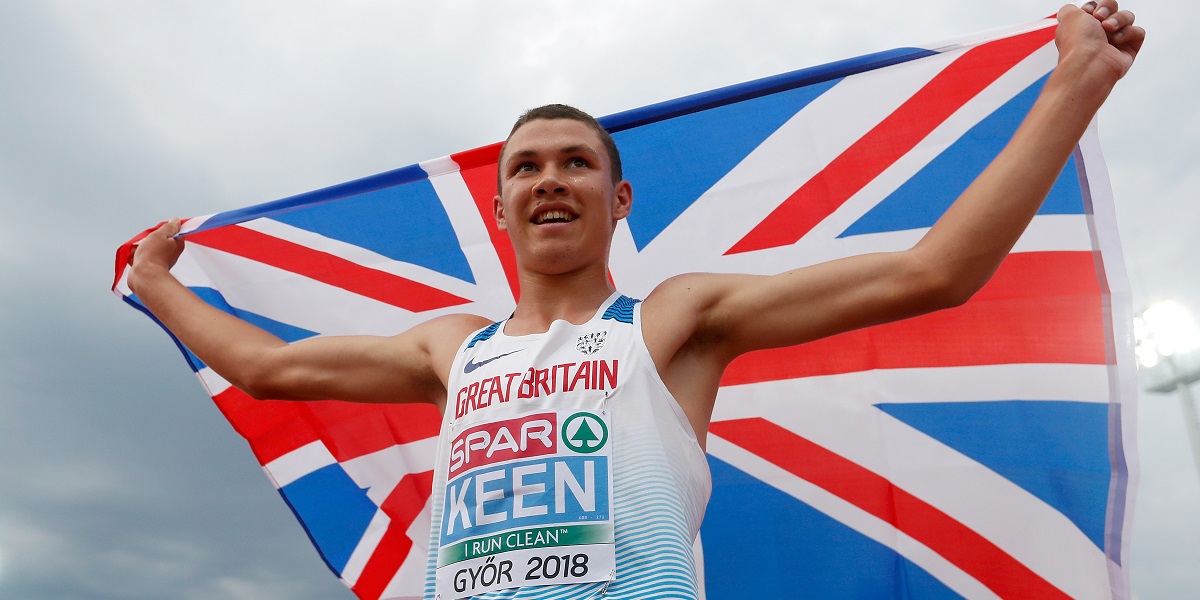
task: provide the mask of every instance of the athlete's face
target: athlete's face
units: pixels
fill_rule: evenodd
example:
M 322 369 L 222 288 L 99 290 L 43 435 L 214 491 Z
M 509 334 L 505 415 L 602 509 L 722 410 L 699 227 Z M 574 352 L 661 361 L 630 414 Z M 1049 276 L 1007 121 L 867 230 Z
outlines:
M 520 265 L 542 272 L 561 273 L 598 264 L 605 266 L 615 223 L 629 214 L 633 194 L 628 181 L 612 182 L 609 158 L 597 133 L 584 123 L 567 119 L 531 120 L 510 136 L 499 166 L 501 187 L 493 202 L 498 228 L 508 232 Z

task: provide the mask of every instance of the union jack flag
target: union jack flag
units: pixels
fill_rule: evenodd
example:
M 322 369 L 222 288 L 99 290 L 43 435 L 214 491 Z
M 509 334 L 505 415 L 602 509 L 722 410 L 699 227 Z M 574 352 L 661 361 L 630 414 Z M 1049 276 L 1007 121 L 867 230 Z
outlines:
M 1107 177 L 1093 130 L 1083 140 L 1025 235 L 990 283 L 963 307 L 793 347 L 743 356 L 726 371 L 707 443 L 715 490 L 697 546 L 707 598 L 842 597 L 879 598 L 1126 598 L 1135 396 L 1128 299 Z M 1007 142 L 1055 64 L 1054 21 L 1049 19 L 936 47 L 897 49 L 725 88 L 607 117 L 635 191 L 635 210 L 616 232 L 611 277 L 625 294 L 643 296 L 665 278 L 688 270 L 769 274 L 850 255 L 910 248 Z M 173 272 L 211 304 L 291 341 L 332 334 L 396 334 L 432 317 L 462 311 L 503 319 L 518 298 L 515 261 L 507 239 L 491 218 L 499 143 L 282 200 L 184 222 L 187 249 Z M 179 346 L 215 403 L 242 436 L 333 572 L 362 599 L 418 597 L 424 580 L 433 453 L 440 417 L 431 406 L 253 401 Z M 145 312 L 125 283 L 126 266 L 140 235 L 118 250 L 114 291 Z

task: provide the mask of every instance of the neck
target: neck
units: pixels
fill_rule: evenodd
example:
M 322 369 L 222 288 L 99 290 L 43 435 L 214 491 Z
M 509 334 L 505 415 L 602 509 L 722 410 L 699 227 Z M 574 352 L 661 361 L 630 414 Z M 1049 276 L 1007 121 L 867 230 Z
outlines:
M 601 265 L 597 268 L 565 274 L 551 275 L 524 272 L 520 274 L 521 295 L 513 316 L 504 328 L 509 335 L 520 335 L 546 332 L 553 321 L 564 320 L 579 325 L 590 319 L 615 289 L 608 279 L 606 267 Z

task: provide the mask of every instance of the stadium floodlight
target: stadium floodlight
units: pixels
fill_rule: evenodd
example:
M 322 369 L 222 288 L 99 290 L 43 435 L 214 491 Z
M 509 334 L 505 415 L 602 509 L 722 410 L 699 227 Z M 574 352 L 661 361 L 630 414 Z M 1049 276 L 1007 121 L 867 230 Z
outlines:
M 1200 474 L 1200 423 L 1195 402 L 1189 388 L 1189 384 L 1200 379 L 1200 363 L 1196 359 L 1196 349 L 1200 347 L 1200 330 L 1186 310 L 1179 304 L 1169 299 L 1151 305 L 1135 318 L 1134 331 L 1136 342 L 1135 351 L 1139 365 L 1146 374 L 1146 389 L 1157 392 L 1178 391 L 1181 400 L 1185 422 L 1196 468 Z
M 1144 367 L 1150 368 L 1156 366 L 1162 358 L 1193 350 L 1200 347 L 1200 330 L 1186 310 L 1175 301 L 1166 300 L 1151 305 L 1135 318 L 1135 336 L 1137 340 L 1136 351 L 1139 363 Z

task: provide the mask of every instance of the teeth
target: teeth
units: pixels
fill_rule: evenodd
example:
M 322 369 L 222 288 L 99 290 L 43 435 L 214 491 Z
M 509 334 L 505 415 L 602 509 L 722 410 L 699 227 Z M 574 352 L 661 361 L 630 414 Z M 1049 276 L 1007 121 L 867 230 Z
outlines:
M 553 220 L 573 221 L 574 217 L 571 214 L 563 210 L 551 210 L 540 214 L 535 219 L 535 224 L 541 224 Z

